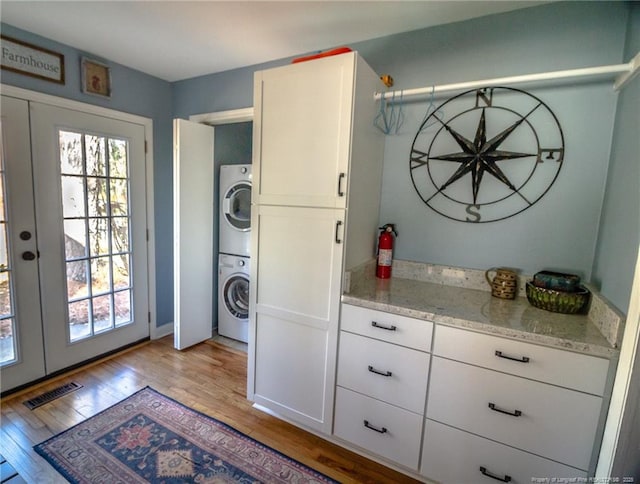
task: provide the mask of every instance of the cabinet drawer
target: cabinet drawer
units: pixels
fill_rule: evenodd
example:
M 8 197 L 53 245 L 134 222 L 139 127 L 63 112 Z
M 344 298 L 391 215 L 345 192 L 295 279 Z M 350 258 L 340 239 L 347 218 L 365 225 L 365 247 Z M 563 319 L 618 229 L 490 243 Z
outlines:
M 597 395 L 603 395 L 608 371 L 609 363 L 607 359 L 589 356 L 479 333 L 438 325 L 436 328 L 433 354 L 476 365 Z
M 340 344 L 338 366 L 338 381 L 339 385 L 422 415 L 424 411 L 429 365 L 429 354 L 342 331 L 340 335 Z
M 351 391 L 337 386 L 334 428 L 334 435 L 369 451 L 387 458 L 397 463 L 417 471 L 423 420 L 421 416 L 363 395 Z
M 600 413 L 602 398 L 445 359 L 433 357 L 426 417 L 489 438 L 582 469 L 588 470 Z M 522 413 L 517 416 L 503 412 Z
M 421 473 L 428 478 L 447 484 L 473 483 L 482 484 L 491 484 L 496 482 L 495 476 L 506 481 L 508 475 L 512 484 L 530 484 L 538 478 L 549 478 L 543 482 L 551 482 L 551 478 L 584 478 L 586 483 L 586 472 L 567 466 L 503 445 L 427 419 L 425 427 L 425 434 L 421 468 Z M 480 468 L 484 469 L 484 475 Z
M 423 351 L 431 351 L 433 323 L 429 321 L 420 320 L 361 307 L 343 304 L 341 318 L 341 329 L 366 336 Z

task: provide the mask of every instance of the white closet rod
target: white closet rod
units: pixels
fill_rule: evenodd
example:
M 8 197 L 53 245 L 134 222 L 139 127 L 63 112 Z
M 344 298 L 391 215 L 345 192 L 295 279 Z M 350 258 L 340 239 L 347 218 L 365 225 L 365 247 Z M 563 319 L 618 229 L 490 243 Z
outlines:
M 637 74 L 640 68 L 640 52 L 629 63 L 596 67 L 575 69 L 540 73 L 464 82 L 385 92 L 385 93 L 376 92 L 373 96 L 375 100 L 395 98 L 396 102 L 407 97 L 436 93 L 477 88 L 494 85 L 510 85 L 520 83 L 551 80 L 558 79 L 608 75 L 613 74 L 619 74 L 614 84 L 614 89 L 619 90 Z

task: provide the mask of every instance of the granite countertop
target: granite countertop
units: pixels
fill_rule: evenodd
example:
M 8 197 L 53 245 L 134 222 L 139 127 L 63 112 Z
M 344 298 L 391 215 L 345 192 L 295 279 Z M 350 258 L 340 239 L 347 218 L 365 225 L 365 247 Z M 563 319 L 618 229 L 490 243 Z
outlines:
M 532 307 L 522 292 L 515 300 L 504 300 L 492 296 L 489 290 L 481 289 L 480 274 L 484 283 L 484 272 L 457 268 L 447 268 L 415 263 L 394 262 L 394 277 L 385 280 L 377 279 L 371 263 L 349 273 L 345 285 L 346 291 L 342 297 L 342 302 L 354 305 L 431 321 L 441 324 L 476 330 L 487 333 L 608 358 L 616 357 L 622 317 L 614 308 L 609 308 L 592 290 L 592 307 L 587 314 L 560 314 Z M 422 278 L 419 273 L 431 274 Z

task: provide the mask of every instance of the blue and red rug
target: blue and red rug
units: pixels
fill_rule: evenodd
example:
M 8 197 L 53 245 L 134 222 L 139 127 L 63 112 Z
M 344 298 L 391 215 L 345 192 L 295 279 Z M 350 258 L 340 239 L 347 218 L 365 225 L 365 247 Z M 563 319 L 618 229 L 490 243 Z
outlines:
M 72 483 L 198 483 L 202 484 L 225 483 L 291 483 L 304 484 L 337 482 L 260 443 L 223 423 L 185 406 L 147 387 L 102 412 L 34 447 L 56 470 Z

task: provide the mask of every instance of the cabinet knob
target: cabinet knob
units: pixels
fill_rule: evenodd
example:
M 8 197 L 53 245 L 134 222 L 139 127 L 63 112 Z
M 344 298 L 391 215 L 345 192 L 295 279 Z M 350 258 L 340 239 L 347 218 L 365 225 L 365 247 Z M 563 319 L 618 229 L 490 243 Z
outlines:
M 30 251 L 26 251 L 22 253 L 22 259 L 26 261 L 32 261 L 36 259 L 36 254 Z

